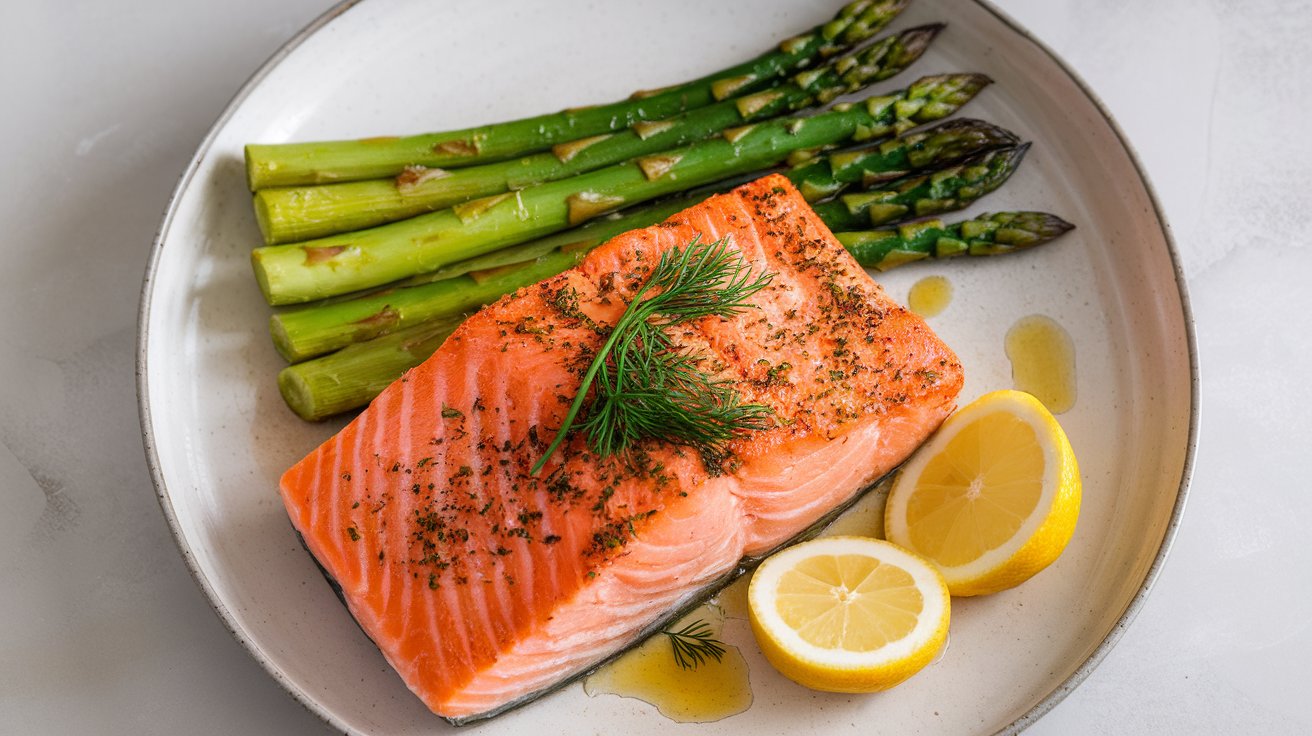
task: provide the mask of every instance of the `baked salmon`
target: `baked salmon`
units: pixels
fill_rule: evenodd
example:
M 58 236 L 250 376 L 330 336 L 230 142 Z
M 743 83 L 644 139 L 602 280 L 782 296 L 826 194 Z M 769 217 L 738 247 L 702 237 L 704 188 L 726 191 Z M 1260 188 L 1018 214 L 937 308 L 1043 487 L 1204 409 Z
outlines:
M 651 633 L 761 557 L 812 529 L 905 459 L 952 410 L 963 380 L 960 363 L 922 320 L 891 300 L 844 250 L 783 176 L 768 176 L 679 213 L 660 225 L 620 235 L 587 255 L 577 267 L 503 298 L 468 319 L 431 358 L 395 382 L 349 425 L 285 473 L 280 491 L 294 528 L 336 586 L 353 616 L 414 693 L 434 712 L 457 724 L 495 715 L 589 671 Z M 732 382 L 744 400 L 772 408 L 773 427 L 741 435 L 715 458 L 653 439 L 622 457 L 599 458 L 575 432 L 536 477 L 530 472 L 560 427 L 586 367 L 662 253 L 699 238 L 705 243 L 726 237 L 754 271 L 774 273 L 771 284 L 751 299 L 756 308 L 728 318 L 710 317 L 674 328 L 677 343 L 701 354 L 704 369 Z

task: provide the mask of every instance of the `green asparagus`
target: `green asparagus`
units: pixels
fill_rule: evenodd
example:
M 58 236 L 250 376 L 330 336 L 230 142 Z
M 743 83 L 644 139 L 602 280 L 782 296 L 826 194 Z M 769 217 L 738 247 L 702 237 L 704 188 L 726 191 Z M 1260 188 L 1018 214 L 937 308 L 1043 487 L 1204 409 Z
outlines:
M 412 287 L 455 278 L 467 274 L 486 271 L 532 261 L 560 249 L 585 252 L 622 232 L 655 224 L 723 189 L 719 187 L 709 187 L 698 190 L 701 194 L 682 195 L 647 204 L 592 220 L 580 226 L 529 242 L 516 245 L 457 262 L 433 272 L 419 275 L 398 282 L 386 288 Z M 284 315 L 316 309 L 316 304 L 284 311 Z
M 884 38 L 864 49 L 836 58 L 815 69 L 797 74 L 793 80 L 772 89 L 717 103 L 665 120 L 641 122 L 626 130 L 555 145 L 551 152 L 535 154 L 514 160 L 454 170 L 410 169 L 394 179 L 361 181 L 314 186 L 269 188 L 256 192 L 253 199 L 258 222 L 267 244 L 283 243 L 357 230 L 445 208 L 473 199 L 567 177 L 704 139 L 728 128 L 825 103 L 901 72 L 922 54 L 942 26 L 932 24 Z
M 526 244 L 480 256 L 364 296 L 328 304 L 319 304 L 284 311 L 270 317 L 270 332 L 276 348 L 287 361 L 295 363 L 430 320 L 468 313 L 509 293 L 568 268 L 591 249 L 622 232 L 655 224 L 701 200 L 679 198 L 636 209 L 633 213 L 594 220 L 582 226 Z
M 990 123 L 971 119 L 960 119 L 943 122 L 919 132 L 905 134 L 880 144 L 827 154 L 793 168 L 787 175 L 808 202 L 817 202 L 839 194 L 855 184 L 869 190 L 882 182 L 899 179 L 914 171 L 936 169 L 977 154 L 1018 144 L 1019 140 L 1014 134 Z
M 289 362 L 301 361 L 364 340 L 440 316 L 472 309 L 549 275 L 543 271 L 556 266 L 560 271 L 574 264 L 569 258 L 549 258 L 549 254 L 563 248 L 576 252 L 585 251 L 624 231 L 652 225 L 703 200 L 707 192 L 676 198 L 631 211 L 620 218 L 601 218 L 574 230 L 480 256 L 397 284 L 402 287 L 330 304 L 317 304 L 276 313 L 269 324 L 276 347 Z M 873 146 L 821 156 L 786 173 L 810 202 L 852 184 L 880 181 L 886 172 L 904 173 L 908 169 L 930 169 L 948 165 L 972 153 L 1015 143 L 1015 135 L 990 124 L 973 120 L 950 121 Z M 461 275 L 533 261 L 533 266 L 479 282 Z
M 906 176 L 909 172 L 939 169 L 977 154 L 1018 145 L 1020 140 L 1009 131 L 987 122 L 965 118 L 945 121 L 889 141 L 819 155 L 783 173 L 791 180 L 808 202 L 816 203 L 855 186 L 867 188 Z M 595 246 L 617 233 L 655 224 L 711 195 L 725 191 L 767 172 L 755 172 L 743 176 L 725 180 L 674 198 L 666 198 L 656 203 L 627 209 L 622 217 L 612 215 L 546 238 L 505 248 L 397 282 L 391 286 L 414 286 L 456 277 L 470 272 L 534 260 L 565 243 L 574 246 Z M 300 308 L 311 311 L 314 306 Z
M 285 401 L 299 416 L 310 421 L 316 421 L 364 405 L 408 369 L 413 368 L 431 355 L 463 320 L 464 314 L 426 323 L 344 348 L 332 354 L 285 368 L 278 374 L 278 386 Z
M 301 417 L 312 422 L 364 405 L 405 371 L 425 361 L 458 324 L 464 315 L 444 317 L 361 343 L 353 344 L 337 352 L 284 368 L 278 379 L 287 404 Z M 1046 243 L 1074 227 L 1055 215 L 1036 212 L 1004 212 L 947 225 L 938 220 L 910 223 L 897 228 L 878 231 L 838 233 L 837 237 L 863 265 L 884 271 L 915 260 L 970 255 L 992 255 L 1006 253 Z
M 839 194 L 854 185 L 864 188 L 906 176 L 908 172 L 941 168 L 976 154 L 1017 145 L 1020 141 L 1014 134 L 993 124 L 969 118 L 941 122 L 919 131 L 908 133 L 890 141 L 819 155 L 784 173 L 811 203 Z M 742 177 L 725 180 L 677 197 L 625 210 L 623 217 L 612 215 L 546 238 L 505 248 L 397 282 L 391 286 L 411 286 L 430 283 L 477 271 L 533 260 L 565 244 L 577 247 L 592 247 L 618 233 L 655 224 L 713 194 L 725 191 L 766 172 L 753 172 Z
M 558 246 L 545 248 L 545 252 L 528 261 L 517 261 L 469 271 L 423 285 L 387 289 L 354 299 L 275 314 L 270 321 L 270 332 L 276 347 L 289 362 L 298 362 L 437 318 L 468 313 L 517 289 L 556 274 L 574 265 L 589 250 L 614 235 L 651 223 L 629 224 L 616 220 L 602 222 L 606 227 L 597 229 L 595 238 L 575 241 L 576 245 L 564 248 Z M 532 244 L 536 250 L 552 238 Z M 671 214 L 684 208 L 685 203 L 681 203 Z
M 620 130 L 642 120 L 658 120 L 726 98 L 756 91 L 772 85 L 783 75 L 870 39 L 906 7 L 909 0 L 857 0 L 844 6 L 832 20 L 802 35 L 785 40 L 776 49 L 743 64 L 683 84 L 659 90 L 637 93 L 627 100 L 449 132 L 355 140 L 277 144 L 253 144 L 246 147 L 247 180 L 252 191 L 275 186 L 290 186 L 391 177 L 411 166 L 456 167 L 500 161 L 548 148 L 557 143 Z
M 724 136 L 573 177 L 483 199 L 371 229 L 300 243 L 259 247 L 252 252 L 253 265 L 263 293 L 271 305 L 302 303 L 381 285 L 514 244 L 551 234 L 625 206 L 777 164 L 795 153 L 832 146 L 848 140 L 863 141 L 883 137 L 951 114 L 992 80 L 978 73 L 925 77 L 904 91 L 837 106 L 832 110 L 812 117 L 773 120 L 726 131 Z
M 948 225 L 937 219 L 907 223 L 897 227 L 878 230 L 836 233 L 836 237 L 863 266 L 885 271 L 908 262 L 930 258 L 946 258 L 967 255 L 975 256 L 1004 254 L 1045 243 L 1073 229 L 1073 225 L 1054 215 L 1038 212 L 1001 212 L 994 214 L 985 214 L 973 219 Z
M 860 230 L 914 217 L 923 217 L 962 209 L 1002 185 L 1020 165 L 1030 145 L 1023 145 L 992 151 L 975 156 L 952 167 L 925 174 L 906 177 L 867 191 L 842 195 L 837 200 L 818 205 L 814 210 L 835 231 Z

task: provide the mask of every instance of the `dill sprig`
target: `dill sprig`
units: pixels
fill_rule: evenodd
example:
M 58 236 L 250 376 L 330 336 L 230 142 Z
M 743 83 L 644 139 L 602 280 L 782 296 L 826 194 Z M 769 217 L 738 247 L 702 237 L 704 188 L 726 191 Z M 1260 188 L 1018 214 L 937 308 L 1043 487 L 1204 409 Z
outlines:
M 704 620 L 700 619 L 677 631 L 666 630 L 662 632 L 670 638 L 672 646 L 674 659 L 680 668 L 691 670 L 696 668 L 710 659 L 720 662 L 726 651 L 724 643 L 714 638 L 712 629 Z
M 555 439 L 531 471 L 536 474 L 565 439 L 579 417 L 590 389 L 595 388 L 593 399 L 578 428 L 585 433 L 589 446 L 602 457 L 621 453 L 639 439 L 654 438 L 694 447 L 705 457 L 720 457 L 726 443 L 740 432 L 769 428 L 771 411 L 768 406 L 744 403 L 729 381 L 710 376 L 699 368 L 702 357 L 674 343 L 665 328 L 710 316 L 729 317 L 753 306 L 748 300 L 771 282 L 773 274 L 763 273 L 754 277 L 740 253 L 729 248 L 728 237 L 704 245 L 697 236 L 687 247 L 668 250 L 623 313 L 586 372 L 578 392 Z

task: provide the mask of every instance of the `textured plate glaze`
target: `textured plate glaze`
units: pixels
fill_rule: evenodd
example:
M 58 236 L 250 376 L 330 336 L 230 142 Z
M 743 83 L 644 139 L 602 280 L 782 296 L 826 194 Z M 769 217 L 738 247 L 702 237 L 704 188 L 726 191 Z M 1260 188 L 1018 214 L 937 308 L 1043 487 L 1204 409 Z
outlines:
M 354 733 L 419 734 L 450 730 L 411 695 L 341 606 L 293 535 L 275 491 L 280 472 L 340 426 L 304 424 L 283 407 L 273 379 L 281 364 L 265 333 L 267 314 L 250 271 L 247 254 L 258 238 L 240 159 L 244 142 L 329 138 L 454 128 L 612 98 L 710 71 L 748 56 L 833 12 L 829 3 L 764 0 L 725 4 L 680 0 L 662 3 L 369 1 L 336 7 L 281 50 L 238 95 L 201 147 L 174 196 L 160 232 L 143 290 L 139 366 L 143 432 L 161 504 L 193 574 L 239 642 L 294 696 L 337 728 Z M 915 280 L 934 273 L 950 278 L 956 295 L 931 325 L 960 353 L 968 375 L 963 401 L 1012 383 L 1002 338 L 1014 320 L 1034 312 L 1050 315 L 1073 335 L 1078 359 L 1078 403 L 1061 417 L 1080 458 L 1085 486 L 1083 513 L 1073 543 L 1055 566 L 1021 588 L 986 598 L 954 601 L 951 643 L 942 660 L 895 691 L 869 697 L 807 692 L 776 675 L 757 653 L 745 626 L 732 622 L 726 634 L 748 657 L 756 703 L 743 715 L 685 730 L 700 733 L 983 733 L 1018 730 L 1046 712 L 1093 668 L 1133 616 L 1159 568 L 1182 510 L 1196 428 L 1196 376 L 1191 322 L 1167 227 L 1127 145 L 1100 105 L 1050 53 L 985 4 L 919 0 L 893 28 L 946 19 L 950 27 L 912 71 L 882 89 L 937 71 L 980 71 L 998 80 L 964 113 L 1005 125 L 1036 144 L 1024 166 L 1008 186 L 971 210 L 1044 209 L 1063 215 L 1080 228 L 1055 245 L 1015 257 L 910 266 L 879 278 L 901 300 Z M 672 725 L 643 702 L 611 696 L 589 697 L 576 685 L 475 729 L 492 733 L 563 733 L 584 722 L 601 732 L 666 733 Z

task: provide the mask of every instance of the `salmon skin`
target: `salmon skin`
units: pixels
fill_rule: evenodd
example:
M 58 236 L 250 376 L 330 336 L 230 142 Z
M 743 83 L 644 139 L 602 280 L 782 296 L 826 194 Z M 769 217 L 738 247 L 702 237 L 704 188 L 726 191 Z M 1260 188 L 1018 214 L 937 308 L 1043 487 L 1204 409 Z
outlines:
M 348 426 L 283 474 L 280 491 L 295 531 L 338 587 L 348 609 L 409 687 L 433 712 L 458 725 L 487 717 L 537 698 L 632 646 L 771 551 L 809 533 L 907 457 L 953 409 L 963 378 L 958 359 L 919 318 L 891 300 L 844 250 L 787 180 L 774 174 L 716 196 L 656 226 L 620 235 L 587 255 L 577 267 L 503 298 L 468 319 L 431 358 L 396 381 Z M 731 382 L 744 401 L 771 407 L 774 427 L 741 435 L 717 458 L 653 439 L 635 447 L 624 457 L 598 457 L 575 432 L 536 477 L 530 471 L 554 437 L 597 349 L 664 252 L 699 238 L 705 243 L 726 237 L 755 273 L 771 272 L 774 280 L 751 300 L 756 307 L 729 318 L 711 317 L 670 328 L 677 343 L 702 356 L 702 369 Z

